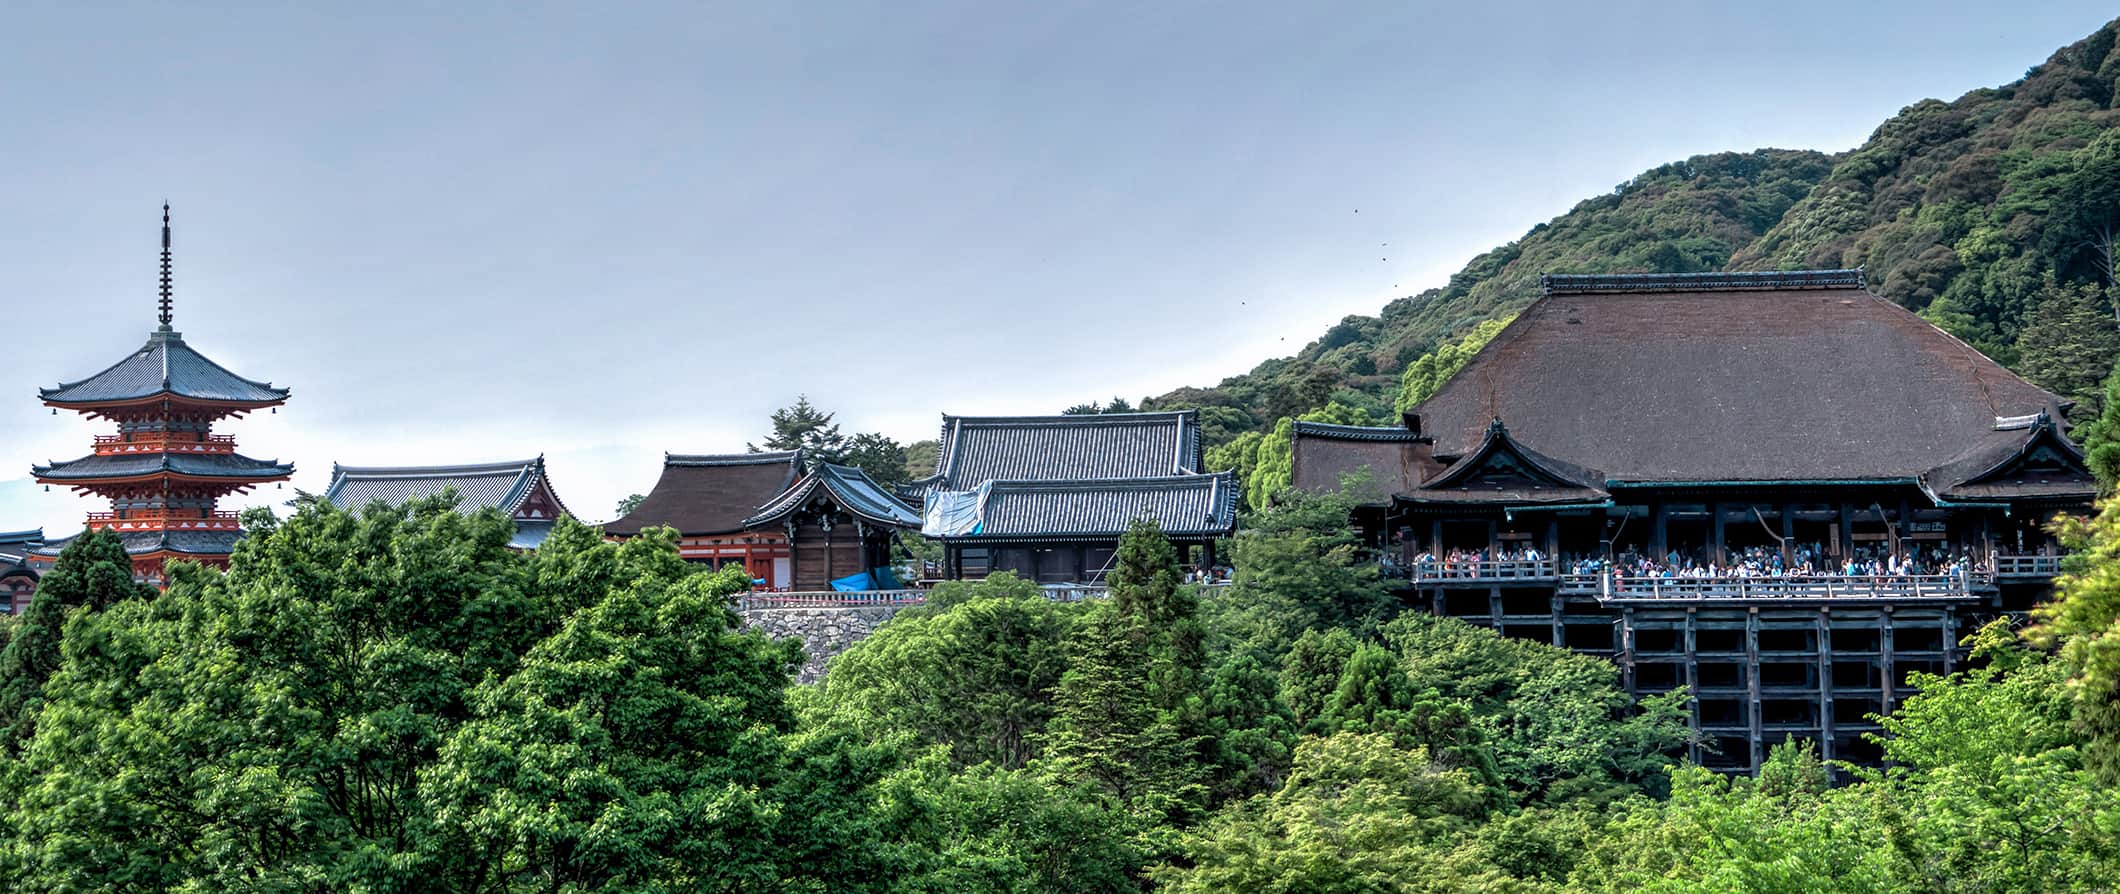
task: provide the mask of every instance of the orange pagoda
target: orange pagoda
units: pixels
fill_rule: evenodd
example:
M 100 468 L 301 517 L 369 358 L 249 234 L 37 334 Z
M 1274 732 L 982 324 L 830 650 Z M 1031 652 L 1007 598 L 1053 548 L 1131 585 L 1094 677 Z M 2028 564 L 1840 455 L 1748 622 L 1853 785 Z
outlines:
M 168 205 L 163 210 L 159 326 L 137 351 L 89 378 L 40 391 L 45 405 L 115 422 L 116 434 L 96 436 L 91 455 L 32 468 L 35 479 L 47 485 L 60 485 L 110 500 L 110 511 L 88 513 L 88 530 L 112 529 L 121 535 L 138 577 L 154 584 L 164 582 L 163 564 L 178 559 L 223 567 L 242 533 L 236 513 L 216 510 L 218 499 L 291 477 L 293 465 L 239 455 L 233 437 L 211 432 L 216 421 L 283 404 L 290 390 L 240 377 L 193 350 L 172 327 L 172 267 Z M 57 540 L 33 550 L 32 561 L 47 566 L 66 542 Z

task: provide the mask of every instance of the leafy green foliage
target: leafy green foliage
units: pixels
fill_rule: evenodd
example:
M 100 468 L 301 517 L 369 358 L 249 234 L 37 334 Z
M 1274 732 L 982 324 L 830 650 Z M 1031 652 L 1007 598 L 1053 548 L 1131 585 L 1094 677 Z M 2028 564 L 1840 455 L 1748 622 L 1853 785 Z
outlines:
M 2050 283 L 2040 294 L 2039 300 L 2017 342 L 2018 370 L 2029 380 L 2073 403 L 2071 418 L 2080 422 L 2099 419 L 2104 409 L 2104 383 L 2120 353 L 2120 328 L 2101 288 L 2087 284 L 2069 287 Z
M 13 758 L 33 732 L 45 684 L 61 666 L 64 626 L 71 611 L 99 612 L 124 601 L 153 598 L 155 589 L 134 580 L 132 564 L 117 533 L 104 530 L 86 533 L 67 544 L 48 573 L 44 575 L 30 605 L 15 622 L 5 648 L 0 650 L 0 755 Z
M 1401 413 L 1410 410 L 1434 394 L 1514 319 L 1514 313 L 1499 319 L 1483 321 L 1458 340 L 1447 343 L 1409 363 L 1401 375 L 1398 393 L 1393 406 Z
M 621 498 L 616 504 L 614 518 L 623 518 L 636 510 L 645 499 L 645 494 L 634 493 Z

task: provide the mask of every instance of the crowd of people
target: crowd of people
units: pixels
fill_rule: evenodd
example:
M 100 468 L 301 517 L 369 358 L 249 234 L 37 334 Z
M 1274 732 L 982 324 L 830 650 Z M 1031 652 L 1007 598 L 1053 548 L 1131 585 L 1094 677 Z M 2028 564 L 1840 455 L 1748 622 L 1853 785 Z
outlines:
M 1561 557 L 1556 568 L 1578 575 L 1611 575 L 1618 579 L 1654 578 L 1679 579 L 1856 577 L 1871 578 L 1933 576 L 1956 578 L 1987 573 L 1986 563 L 1964 548 L 1955 552 L 1940 545 L 1910 544 L 1900 553 L 1878 546 L 1859 547 L 1847 556 L 1832 556 L 1816 543 L 1793 546 L 1786 554 L 1778 547 L 1750 546 L 1734 550 L 1722 562 L 1695 552 L 1672 549 L 1660 557 L 1630 548 L 1610 557 L 1591 555 Z M 1509 564 L 1538 562 L 1552 557 L 1533 546 L 1516 549 L 1451 549 L 1439 554 L 1424 550 L 1412 559 L 1413 568 L 1423 576 L 1522 576 L 1510 573 Z

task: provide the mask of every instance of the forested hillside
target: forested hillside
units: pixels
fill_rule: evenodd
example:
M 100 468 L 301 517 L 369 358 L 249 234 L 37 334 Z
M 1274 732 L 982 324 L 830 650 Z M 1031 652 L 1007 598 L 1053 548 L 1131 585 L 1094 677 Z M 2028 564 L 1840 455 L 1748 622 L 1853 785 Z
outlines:
M 1773 149 L 1703 155 L 1655 168 L 1470 261 L 1446 286 L 1394 301 L 1374 317 L 1349 316 L 1293 357 L 1273 359 L 1211 388 L 1184 388 L 1146 401 L 1146 409 L 1201 407 L 1213 435 L 1229 438 L 1338 401 L 1382 417 L 1393 407 L 1405 367 L 1484 321 L 1510 314 L 1536 298 L 1540 273 L 1671 272 L 1866 266 L 1872 289 L 1921 313 L 2050 389 L 2080 401 L 2079 418 L 2093 414 L 2119 338 L 2113 331 L 2113 234 L 2120 221 L 2120 58 L 2117 20 L 2006 86 L 1975 91 L 1951 102 L 1922 100 L 1881 125 L 1864 145 L 1840 155 Z

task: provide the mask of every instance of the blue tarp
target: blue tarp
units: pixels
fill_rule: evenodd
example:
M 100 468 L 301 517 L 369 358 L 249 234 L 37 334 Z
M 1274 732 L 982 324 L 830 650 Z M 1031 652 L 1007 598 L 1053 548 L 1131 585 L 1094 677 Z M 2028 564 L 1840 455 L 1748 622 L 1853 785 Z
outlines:
M 960 536 L 978 533 L 982 526 L 984 505 L 992 482 L 986 482 L 974 491 L 946 491 L 932 492 L 927 495 L 923 515 L 923 534 L 930 537 Z
M 873 580 L 868 572 L 863 572 L 830 581 L 833 591 L 842 592 L 853 592 L 868 591 L 876 589 Z
M 873 569 L 870 574 L 878 589 L 889 590 L 906 589 L 905 585 L 896 575 L 892 569 L 886 567 Z

